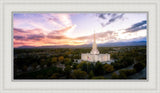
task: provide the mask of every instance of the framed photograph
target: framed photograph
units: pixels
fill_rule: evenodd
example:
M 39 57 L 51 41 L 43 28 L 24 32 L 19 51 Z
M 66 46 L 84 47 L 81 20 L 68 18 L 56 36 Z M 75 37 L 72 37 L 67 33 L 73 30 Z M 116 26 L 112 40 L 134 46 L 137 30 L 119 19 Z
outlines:
M 120 79 L 143 80 L 147 80 L 147 56 L 146 58 L 147 50 L 147 13 L 143 12 L 139 13 L 128 13 L 124 12 L 120 13 L 105 12 L 87 13 L 50 13 L 34 13 L 12 12 L 13 32 L 13 45 L 14 49 L 13 62 L 13 80 L 39 80 L 43 79 L 58 80 L 66 80 L 70 79 L 75 80 L 81 79 L 82 80 L 90 80 L 94 79 L 101 80 L 101 79 L 106 80 Z
M 118 0 L 98 0 L 88 1 L 62 0 L 58 1 L 54 0 L 52 1 L 48 0 L 44 1 L 40 0 L 38 1 L 34 0 L 30 1 L 8 0 L 2 0 L 1 3 L 1 33 L 1 51 L 0 58 L 1 56 L 0 71 L 1 71 L 0 88 L 1 92 L 53 92 L 92 92 L 113 92 L 111 93 L 120 92 L 143 92 L 160 93 L 159 71 L 160 73 L 159 65 L 159 36 L 160 12 L 159 14 L 160 6 L 160 2 L 155 0 L 128 1 Z

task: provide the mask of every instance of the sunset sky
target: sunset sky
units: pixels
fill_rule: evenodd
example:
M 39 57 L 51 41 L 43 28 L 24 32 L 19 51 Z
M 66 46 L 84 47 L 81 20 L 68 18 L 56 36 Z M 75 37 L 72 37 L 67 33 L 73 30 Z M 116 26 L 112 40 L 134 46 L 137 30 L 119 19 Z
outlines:
M 13 20 L 14 42 L 14 47 L 27 46 L 40 46 L 61 45 L 79 45 L 88 44 L 92 43 L 94 31 L 95 31 L 96 35 L 96 42 L 99 44 L 110 42 L 120 42 L 141 41 L 146 41 L 147 31 L 147 13 L 14 13 L 13 16 Z

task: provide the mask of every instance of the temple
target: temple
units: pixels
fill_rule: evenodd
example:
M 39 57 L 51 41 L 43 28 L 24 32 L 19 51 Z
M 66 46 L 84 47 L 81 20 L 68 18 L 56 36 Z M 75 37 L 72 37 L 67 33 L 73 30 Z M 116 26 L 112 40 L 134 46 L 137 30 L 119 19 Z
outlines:
M 85 61 L 94 62 L 99 62 L 97 61 L 102 62 L 106 62 L 110 60 L 110 54 L 106 53 L 107 54 L 100 54 L 97 48 L 96 40 L 95 33 L 94 34 L 94 40 L 92 45 L 92 49 L 90 53 L 82 53 L 81 56 L 81 60 Z

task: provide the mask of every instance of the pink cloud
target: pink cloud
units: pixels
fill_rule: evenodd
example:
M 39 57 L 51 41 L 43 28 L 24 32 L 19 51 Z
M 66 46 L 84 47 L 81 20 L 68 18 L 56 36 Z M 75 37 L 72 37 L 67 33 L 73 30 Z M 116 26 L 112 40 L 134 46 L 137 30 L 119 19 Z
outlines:
M 69 39 L 63 34 L 65 33 L 70 29 L 73 27 L 71 26 L 68 27 L 64 28 L 65 29 L 55 30 L 47 34 L 44 34 L 45 31 L 41 29 L 38 29 L 26 30 L 14 28 L 14 47 L 22 46 L 26 45 L 37 46 L 49 45 L 47 44 L 51 45 L 56 43 L 53 43 L 56 41 L 58 42 L 55 44 L 60 43 L 58 44 L 63 43 L 65 43 L 64 37 L 65 39 Z M 53 41 L 54 38 L 54 40 L 55 41 L 51 43 L 48 42 Z M 55 40 L 56 39 L 58 40 Z
M 64 26 L 68 26 L 72 25 L 72 22 L 69 15 L 67 14 L 58 14 L 58 19 L 62 22 Z
M 58 26 L 59 27 L 63 27 L 61 26 L 66 27 L 73 25 L 71 19 L 70 18 L 70 14 L 60 13 L 62 14 L 57 14 L 53 13 L 52 15 L 52 13 L 48 15 L 44 15 L 44 16 L 49 18 L 47 19 L 53 23 L 51 24 Z
M 51 31 L 53 32 L 48 33 L 47 37 L 50 38 L 55 39 L 63 37 L 67 37 L 65 35 L 65 33 L 69 30 L 74 26 L 70 26 L 63 29 L 57 30 Z
M 93 35 L 85 36 L 74 38 L 67 37 L 65 34 L 73 28 L 75 26 L 69 26 L 62 29 L 58 30 L 52 30 L 54 31 L 47 33 L 49 34 L 44 34 L 45 31 L 41 29 L 38 29 L 26 30 L 14 28 L 14 47 L 25 46 L 36 46 L 53 45 L 79 45 L 84 44 L 91 43 L 93 39 Z M 96 36 L 97 40 L 104 41 L 106 41 L 111 39 L 115 39 L 116 38 L 114 32 L 112 31 L 107 31 L 105 32 L 97 33 Z

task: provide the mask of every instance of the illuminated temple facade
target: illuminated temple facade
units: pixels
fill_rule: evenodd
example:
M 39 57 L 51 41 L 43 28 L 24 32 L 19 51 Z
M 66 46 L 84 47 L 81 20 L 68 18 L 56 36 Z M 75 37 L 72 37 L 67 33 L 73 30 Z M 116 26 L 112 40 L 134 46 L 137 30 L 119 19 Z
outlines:
M 94 62 L 98 62 L 96 61 L 102 62 L 106 62 L 110 60 L 110 54 L 106 53 L 107 54 L 100 54 L 97 48 L 96 40 L 95 36 L 95 32 L 94 35 L 94 41 L 92 47 L 92 49 L 90 53 L 82 53 L 81 56 L 81 60 L 85 61 Z

